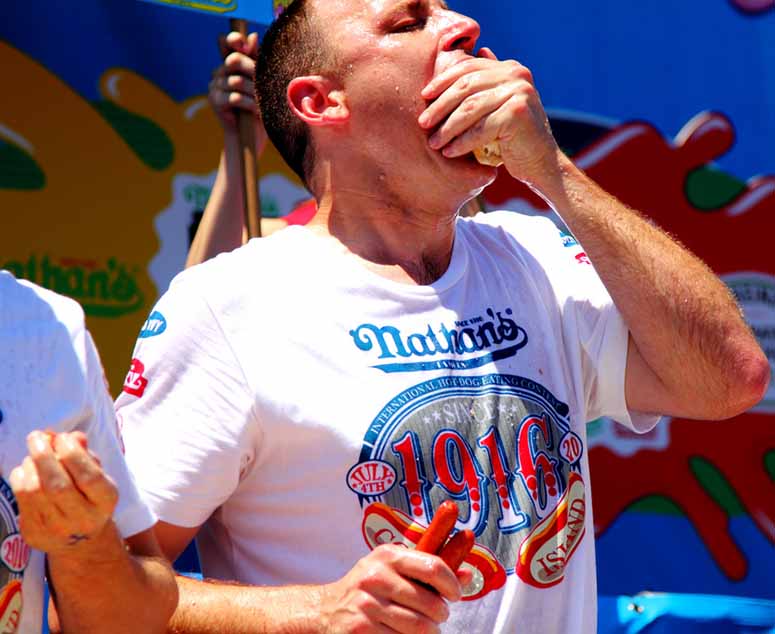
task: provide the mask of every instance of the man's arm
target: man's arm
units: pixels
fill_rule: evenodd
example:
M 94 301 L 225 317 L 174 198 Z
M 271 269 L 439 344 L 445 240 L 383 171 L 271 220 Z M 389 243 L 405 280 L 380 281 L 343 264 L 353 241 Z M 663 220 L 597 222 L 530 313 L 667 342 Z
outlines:
M 254 93 L 253 80 L 257 47 L 257 34 L 251 34 L 246 38 L 237 32 L 231 32 L 224 42 L 225 51 L 230 51 L 223 64 L 215 72 L 209 87 L 209 101 L 223 128 L 224 142 L 215 183 L 187 257 L 186 268 L 200 263 L 221 253 L 233 250 L 245 242 L 246 232 L 244 225 L 242 175 L 240 160 L 240 147 L 235 113 L 235 109 L 243 110 L 256 116 L 256 146 L 257 156 L 261 155 L 266 143 L 267 136 L 260 119 Z
M 129 538 L 125 544 L 111 518 L 118 499 L 116 487 L 103 471 L 98 461 L 87 449 L 85 436 L 79 432 L 57 435 L 53 439 L 41 432 L 33 432 L 28 438 L 29 456 L 11 474 L 10 479 L 20 510 L 20 530 L 26 542 L 47 555 L 52 596 L 56 597 L 52 625 L 67 633 L 85 634 L 109 631 L 119 634 L 163 632 L 177 602 L 177 589 L 170 566 L 163 558 L 152 531 L 147 530 Z
M 362 559 L 341 579 L 331 584 L 310 586 L 257 587 L 217 581 L 199 581 L 179 576 L 180 602 L 168 630 L 173 634 L 266 634 L 343 634 L 355 632 L 392 633 L 440 632 L 438 625 L 449 617 L 446 601 L 458 601 L 461 596 L 461 584 L 470 580 L 470 573 L 462 571 L 456 575 L 439 557 L 397 546 L 384 546 L 376 549 Z M 198 529 L 180 527 L 159 521 L 155 529 L 162 549 L 170 559 L 177 557 Z M 420 584 L 435 588 L 435 592 Z
M 762 399 L 769 382 L 769 365 L 728 289 L 701 261 L 658 228 L 602 190 L 576 167 L 558 148 L 529 70 L 514 61 L 499 62 L 489 49 L 482 49 L 478 58 L 455 65 L 429 82 L 422 95 L 432 103 L 419 119 L 421 126 L 435 130 L 428 144 L 449 157 L 461 156 L 495 141 L 499 144 L 505 167 L 514 178 L 524 181 L 553 205 L 584 248 L 630 330 L 625 386 L 628 407 L 632 410 L 702 419 L 722 419 L 741 413 Z
M 625 387 L 627 404 L 632 410 L 709 420 L 728 418 L 741 413 L 760 401 L 769 383 L 769 364 L 746 323 L 731 293 L 706 265 L 664 232 L 605 192 L 558 151 L 553 165 L 534 184 L 553 204 L 584 248 L 630 330 Z

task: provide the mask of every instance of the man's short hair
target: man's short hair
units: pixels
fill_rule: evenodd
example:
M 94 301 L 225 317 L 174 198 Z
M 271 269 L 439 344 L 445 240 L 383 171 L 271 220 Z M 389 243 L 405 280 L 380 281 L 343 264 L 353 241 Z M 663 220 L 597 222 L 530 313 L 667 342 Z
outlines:
M 314 156 L 307 125 L 295 116 L 287 103 L 287 87 L 293 78 L 309 75 L 323 74 L 331 71 L 333 64 L 332 53 L 319 29 L 312 22 L 310 15 L 312 10 L 308 0 L 294 0 L 267 31 L 261 44 L 256 67 L 256 97 L 268 136 L 286 162 L 309 188 L 310 171 Z

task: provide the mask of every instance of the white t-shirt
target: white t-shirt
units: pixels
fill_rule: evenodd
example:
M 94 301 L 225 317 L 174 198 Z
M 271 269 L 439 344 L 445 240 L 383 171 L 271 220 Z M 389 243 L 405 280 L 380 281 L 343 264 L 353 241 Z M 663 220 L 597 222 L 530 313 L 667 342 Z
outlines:
M 564 235 L 548 220 L 500 212 L 459 220 L 450 266 L 438 281 L 425 287 L 395 283 L 369 271 L 336 243 L 295 226 L 180 274 L 154 309 L 137 342 L 126 391 L 117 400 L 130 468 L 160 520 L 189 528 L 205 523 L 198 540 L 204 575 L 262 585 L 329 582 L 341 577 L 376 545 L 389 542 L 413 545 L 443 499 L 452 498 L 460 507 L 459 528 L 472 528 L 478 544 L 467 562 L 476 577 L 466 600 L 453 606 L 445 632 L 594 633 L 596 590 L 585 422 L 605 414 L 641 430 L 653 425 L 655 418 L 632 419 L 625 404 L 624 381 L 628 331 L 596 273 L 571 235 Z
M 42 627 L 44 587 L 44 555 L 26 546 L 18 531 L 18 508 L 8 480 L 10 473 L 27 456 L 26 437 L 32 430 L 45 429 L 61 432 L 80 430 L 87 435 L 90 449 L 100 458 L 103 467 L 119 487 L 119 502 L 113 517 L 122 536 L 132 536 L 153 525 L 155 518 L 141 500 L 123 459 L 112 402 L 106 388 L 102 367 L 90 335 L 85 328 L 83 311 L 76 302 L 0 271 L 0 432 L 0 632 L 38 634 Z

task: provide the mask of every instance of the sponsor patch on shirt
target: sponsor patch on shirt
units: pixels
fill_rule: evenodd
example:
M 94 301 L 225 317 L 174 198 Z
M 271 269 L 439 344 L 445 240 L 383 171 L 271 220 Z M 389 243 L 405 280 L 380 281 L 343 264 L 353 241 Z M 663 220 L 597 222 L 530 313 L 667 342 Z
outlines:
M 144 376 L 145 368 L 144 364 L 138 358 L 133 358 L 128 372 L 123 385 L 122 391 L 133 396 L 142 397 L 148 382 L 147 378 Z
M 159 311 L 153 311 L 150 315 L 143 325 L 143 326 L 139 334 L 139 338 L 151 338 L 162 334 L 167 329 L 167 322 L 165 317 Z

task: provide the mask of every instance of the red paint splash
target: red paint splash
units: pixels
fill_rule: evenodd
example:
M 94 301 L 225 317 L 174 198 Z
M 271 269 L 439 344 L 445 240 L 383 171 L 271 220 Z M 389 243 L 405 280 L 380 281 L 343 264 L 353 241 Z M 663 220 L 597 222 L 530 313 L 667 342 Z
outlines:
M 575 162 L 603 187 L 628 205 L 640 210 L 681 241 L 719 274 L 741 271 L 757 271 L 775 275 L 775 261 L 772 257 L 772 231 L 775 218 L 775 176 L 752 178 L 742 192 L 724 206 L 709 212 L 696 209 L 685 194 L 687 178 L 694 170 L 708 165 L 731 148 L 735 137 L 732 124 L 722 113 L 701 113 L 686 124 L 675 140 L 666 139 L 653 125 L 643 122 L 631 122 L 616 128 L 574 157 Z M 664 496 L 681 508 L 725 575 L 734 581 L 745 577 L 748 567 L 746 556 L 731 536 L 727 513 L 712 499 L 691 471 L 690 460 L 699 456 L 709 462 L 723 474 L 762 533 L 775 544 L 775 485 L 765 469 L 765 455 L 775 448 L 774 415 L 748 413 L 726 422 L 713 422 L 673 419 L 670 425 L 670 444 L 668 450 L 643 449 L 626 458 L 605 447 L 595 446 L 590 451 L 596 530 L 600 535 L 632 504 L 648 496 Z M 504 171 L 484 195 L 491 207 L 521 198 L 535 209 L 549 211 L 544 202 L 524 186 L 510 178 Z
M 670 423 L 670 446 L 666 451 L 642 450 L 632 456 L 622 457 L 607 448 L 598 446 L 590 450 L 591 478 L 594 495 L 595 532 L 599 537 L 632 503 L 649 496 L 665 496 L 680 508 L 694 527 L 718 566 L 729 579 L 740 582 L 746 575 L 749 566 L 746 556 L 731 535 L 728 516 L 699 483 L 690 468 L 690 458 L 700 457 L 713 464 L 727 480 L 756 525 L 771 542 L 775 544 L 775 485 L 765 470 L 765 454 L 773 449 L 773 417 L 762 414 L 746 414 L 726 421 L 712 422 L 675 419 Z
M 769 10 L 775 8 L 775 0 L 730 0 L 731 4 L 738 9 L 746 13 L 753 14 L 761 13 Z

